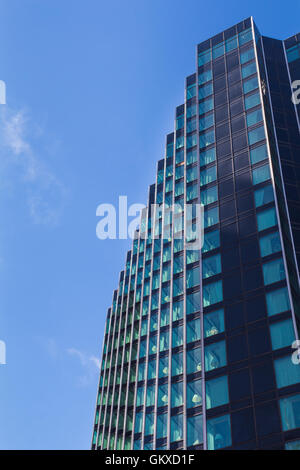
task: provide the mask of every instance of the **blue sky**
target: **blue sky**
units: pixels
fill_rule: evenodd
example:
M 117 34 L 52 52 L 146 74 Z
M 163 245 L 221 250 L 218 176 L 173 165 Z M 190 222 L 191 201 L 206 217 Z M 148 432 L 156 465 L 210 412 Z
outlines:
M 263 35 L 284 38 L 298 32 L 300 7 L 293 1 L 260 1 L 243 2 L 235 0 L 207 2 L 200 0 L 71 0 L 0 0 L 0 78 L 7 84 L 7 105 L 0 105 L 0 209 L 1 219 L 0 242 L 0 338 L 7 344 L 7 365 L 0 365 L 0 449 L 89 449 L 98 379 L 97 361 L 100 355 L 105 316 L 129 247 L 130 241 L 101 241 L 96 238 L 96 207 L 101 203 L 117 203 L 118 195 L 127 195 L 129 203 L 146 203 L 148 187 L 154 180 L 157 159 L 162 158 L 166 134 L 172 130 L 175 106 L 183 102 L 185 77 L 195 71 L 195 45 L 252 14 Z

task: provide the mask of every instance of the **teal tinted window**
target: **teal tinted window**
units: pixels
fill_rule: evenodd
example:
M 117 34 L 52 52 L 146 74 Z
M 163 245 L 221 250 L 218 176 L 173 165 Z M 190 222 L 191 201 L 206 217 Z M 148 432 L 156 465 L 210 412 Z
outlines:
M 223 405 L 229 403 L 228 383 L 227 376 L 223 376 L 207 381 L 206 384 L 206 408 L 209 409 Z
M 263 119 L 261 108 L 247 114 L 247 126 L 250 127 L 262 121 Z
M 181 148 L 185 145 L 184 144 L 182 145 L 180 150 L 177 150 L 175 158 L 176 164 L 178 164 L 184 161 L 184 150 Z
M 157 406 L 159 407 L 164 406 L 168 404 L 168 385 L 167 383 L 158 386 L 158 391 Z
M 248 62 L 253 59 L 254 59 L 255 55 L 254 54 L 254 49 L 252 48 L 245 51 L 240 54 L 240 58 L 241 64 L 247 63 Z
M 188 269 L 186 272 L 186 284 L 187 288 L 190 288 L 200 284 L 200 272 L 199 267 L 196 267 L 192 269 Z
M 140 363 L 138 369 L 138 381 L 144 380 L 145 378 L 146 367 L 146 363 Z
M 250 150 L 250 159 L 252 164 L 258 163 L 259 162 L 268 158 L 268 154 L 267 147 L 265 144 Z M 253 113 L 248 114 L 248 116 L 249 116 L 258 112 L 256 111 Z M 260 112 L 262 111 L 260 110 L 259 110 Z
M 200 171 L 200 186 L 202 186 L 212 182 L 216 180 L 217 175 L 216 174 L 216 166 L 214 166 Z
M 176 118 L 176 130 L 178 130 L 184 127 L 184 115 L 182 115 Z
M 204 315 L 204 337 L 209 337 L 220 333 L 224 331 L 224 309 L 220 309 L 215 311 L 208 313 Z
M 183 439 L 183 414 L 181 414 L 177 415 L 171 416 L 171 431 L 170 438 L 171 442 L 175 442 Z
M 137 412 L 135 416 L 135 426 L 134 431 L 135 433 L 139 433 L 142 432 L 143 422 L 143 413 L 141 412 Z
M 275 359 L 274 363 L 276 380 L 278 388 L 289 386 L 300 382 L 300 364 L 294 364 L 291 359 L 290 355 L 281 358 Z
M 219 342 L 210 344 L 206 346 L 205 347 L 205 371 L 210 371 L 227 365 L 227 361 L 225 341 L 221 341 Z
M 187 250 L 186 253 L 186 263 L 189 264 L 193 263 L 199 260 L 199 250 Z
M 271 185 L 267 185 L 262 188 L 258 189 L 254 192 L 255 206 L 258 207 L 263 206 L 261 205 L 267 204 L 273 201 L 274 201 L 274 194 L 273 189 Z
M 199 88 L 199 100 L 204 99 L 209 96 L 213 93 L 213 86 L 212 82 L 200 87 Z
M 176 382 L 178 383 L 173 383 L 171 386 L 171 406 L 173 407 L 177 407 L 182 405 L 183 403 L 183 382 Z
M 216 255 L 208 257 L 209 258 L 204 258 L 202 262 L 202 273 L 203 279 L 205 279 L 218 274 L 221 272 L 221 258 L 220 254 L 216 254 Z
M 268 315 L 271 316 L 290 310 L 290 305 L 288 291 L 286 287 L 285 287 L 267 293 L 266 295 L 267 307 Z
M 168 325 L 170 320 L 170 307 L 168 304 L 161 309 L 160 323 L 160 327 L 162 327 Z
M 218 200 L 218 191 L 217 186 L 213 186 L 213 187 L 208 188 L 200 192 L 201 202 L 203 205 L 207 205 L 212 203 Z
M 256 76 L 252 78 L 251 78 L 243 83 L 243 90 L 245 94 L 246 94 L 258 88 L 258 80 Z
M 248 30 L 243 31 L 240 33 L 239 34 L 239 45 L 241 46 L 252 40 L 252 31 L 250 27 Z
M 216 207 L 209 209 L 205 210 L 204 215 L 204 228 L 210 227 L 211 226 L 219 222 L 219 214 L 218 207 Z
M 189 148 L 193 147 L 197 145 L 197 135 L 195 134 L 192 135 L 187 137 L 187 148 Z
M 194 185 L 187 186 L 186 193 L 186 200 L 187 202 L 191 201 L 196 198 L 197 198 L 198 194 L 198 185 L 196 184 L 192 184 Z
M 174 280 L 173 285 L 173 297 L 180 295 L 183 293 L 183 278 L 178 278 Z
M 214 450 L 223 448 L 231 446 L 231 434 L 230 415 L 225 415 L 220 417 L 209 419 L 207 422 L 207 442 L 208 450 Z
M 286 50 L 287 55 L 287 59 L 289 63 L 294 61 L 300 58 L 300 49 L 299 44 L 296 45 Z
M 182 317 L 183 319 L 183 302 L 182 300 L 178 300 L 175 302 L 173 302 L 173 321 L 180 320 Z
M 190 447 L 198 445 L 202 443 L 203 441 L 203 416 L 200 414 L 193 416 L 187 418 L 187 446 Z
M 258 92 L 256 93 L 249 95 L 251 96 L 246 96 L 245 99 L 245 109 L 248 110 L 260 104 L 260 97 Z
M 199 103 L 199 115 L 206 113 L 212 110 L 213 108 L 213 98 L 211 98 Z
M 285 274 L 284 263 L 282 258 L 280 258 L 263 264 L 263 270 L 264 284 L 267 285 L 277 282 L 278 282 L 285 279 Z
M 197 110 L 196 105 L 191 105 L 187 107 L 186 116 L 188 118 L 190 118 L 194 116 L 195 114 L 196 116 Z
M 155 404 L 155 385 L 152 385 L 147 387 L 146 400 L 146 406 L 154 406 Z
M 184 182 L 182 181 L 178 182 L 176 182 L 175 187 L 175 197 L 182 195 L 184 192 Z
M 186 132 L 189 133 L 195 131 L 197 127 L 197 122 L 195 117 L 193 117 L 193 118 L 189 120 L 186 124 Z
M 177 326 L 172 329 L 172 347 L 177 347 L 182 345 L 183 343 L 183 326 Z
M 195 95 L 196 97 L 196 86 L 195 84 L 193 85 L 189 85 L 191 86 L 187 87 L 186 92 L 186 96 L 187 100 L 193 98 Z
M 195 293 L 187 295 L 186 300 L 186 314 L 188 315 L 195 312 L 200 311 L 201 305 L 200 303 L 201 301 L 200 293 L 198 292 Z
M 191 408 L 202 405 L 202 388 L 201 390 L 202 385 L 201 380 L 197 380 L 192 382 L 187 383 L 187 408 Z
M 178 149 L 184 146 L 184 137 L 182 136 L 180 136 L 176 138 L 176 149 Z
M 281 251 L 281 246 L 280 237 L 278 232 L 274 232 L 260 238 L 259 242 L 260 244 L 260 248 L 261 256 L 264 257 L 278 252 Z
M 199 119 L 199 130 L 202 131 L 214 125 L 214 114 L 212 113 L 213 114 L 206 115 L 203 117 Z
M 173 266 L 173 273 L 176 274 L 177 274 L 183 271 L 183 255 L 178 256 L 174 257 Z
M 202 252 L 205 253 L 217 248 L 220 246 L 220 235 L 219 230 L 213 230 L 215 231 L 206 232 L 204 235 L 204 241 L 202 249 Z
M 277 218 L 276 214 L 275 209 L 273 206 L 272 208 L 264 210 L 264 211 L 257 213 L 258 230 L 261 231 L 276 225 L 277 223 Z
M 148 379 L 151 379 L 156 378 L 156 359 L 153 359 L 149 361 L 148 368 Z
M 197 341 L 201 339 L 201 321 L 198 317 L 198 319 L 188 321 L 187 324 L 187 343 L 189 343 Z
M 216 149 L 214 148 L 212 148 L 208 150 L 202 150 L 200 153 L 200 166 L 203 166 L 208 164 L 216 160 Z
M 173 143 L 171 143 L 167 145 L 167 157 L 169 157 L 173 156 L 173 147 L 174 147 Z
M 173 354 L 172 357 L 172 376 L 176 376 L 182 374 L 183 372 L 183 353 L 181 352 L 182 353 Z
M 286 320 L 271 324 L 270 327 L 272 345 L 272 349 L 275 350 L 280 349 L 286 347 L 290 347 L 295 340 L 295 335 L 294 330 L 293 323 L 291 319 Z
M 199 74 L 198 81 L 199 85 L 201 85 L 211 80 L 212 78 L 212 69 L 205 71 Z
M 203 307 L 206 307 L 222 301 L 223 300 L 222 281 L 216 281 L 218 282 L 211 283 L 203 286 Z
M 256 73 L 256 64 L 257 63 L 253 62 L 246 65 L 242 66 L 242 78 L 244 79 L 253 74 Z
M 285 446 L 285 450 L 300 450 L 300 440 L 294 440 L 296 441 L 286 442 Z
M 145 434 L 146 436 L 151 435 L 154 433 L 154 413 L 147 413 L 145 417 Z
M 167 436 L 168 424 L 168 417 L 167 413 L 157 413 L 157 439 L 163 438 Z
M 225 41 L 225 48 L 226 52 L 229 52 L 237 48 L 238 45 L 237 40 L 237 36 L 233 36 L 235 37 L 230 38 Z
M 224 55 L 224 44 L 223 42 L 214 46 L 213 45 L 212 54 L 212 58 L 215 59 L 223 55 Z
M 265 137 L 264 127 L 262 126 L 248 132 L 248 134 L 249 144 L 252 145 L 266 138 Z
M 198 59 L 198 65 L 199 67 L 207 63 L 211 60 L 211 49 L 208 50 L 199 54 Z
M 264 182 L 271 178 L 269 166 L 268 164 L 261 166 L 252 170 L 253 184 L 254 185 Z
M 160 349 L 159 347 L 160 352 L 165 351 L 169 349 L 169 331 L 165 331 L 160 334 L 159 344 L 160 342 Z
M 184 166 L 182 165 L 177 167 L 176 166 L 175 174 L 175 178 L 176 180 L 181 179 L 184 175 Z
M 193 150 L 188 150 L 186 157 L 186 164 L 188 165 L 197 161 L 197 150 L 195 149 Z
M 297 394 L 284 398 L 280 400 L 280 407 L 282 426 L 284 431 L 295 429 L 300 427 L 300 394 Z
M 159 358 L 159 378 L 165 377 L 168 376 L 169 372 L 169 358 L 168 356 L 164 356 L 164 357 Z
M 209 131 L 205 132 L 202 134 L 200 134 L 199 139 L 199 144 L 200 148 L 206 147 L 214 143 L 215 141 L 215 134 L 214 130 Z
M 194 372 L 199 372 L 202 370 L 201 361 L 201 347 L 190 350 L 187 350 L 186 355 L 186 360 L 187 374 L 196 373 Z

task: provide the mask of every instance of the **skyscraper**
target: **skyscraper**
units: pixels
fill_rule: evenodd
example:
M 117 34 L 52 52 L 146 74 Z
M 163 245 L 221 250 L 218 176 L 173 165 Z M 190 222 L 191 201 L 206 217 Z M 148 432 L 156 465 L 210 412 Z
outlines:
M 165 157 L 158 161 L 156 182 L 150 187 L 148 206 L 142 213 L 140 227 L 126 260 L 126 265 L 107 315 L 92 445 L 93 449 L 300 449 L 300 366 L 291 344 L 298 338 L 300 316 L 299 289 L 300 237 L 300 164 L 299 108 L 292 100 L 292 82 L 300 78 L 300 34 L 283 41 L 261 36 L 251 17 L 197 45 L 197 71 L 186 79 L 185 102 L 175 109 L 175 130 L 166 137 Z M 193 240 L 195 217 L 183 217 L 187 207 L 201 203 L 204 207 L 204 243 L 201 249 L 187 250 L 187 242 Z M 150 209 L 153 203 L 164 204 L 164 210 L 153 213 Z M 171 227 L 171 235 L 164 236 Z

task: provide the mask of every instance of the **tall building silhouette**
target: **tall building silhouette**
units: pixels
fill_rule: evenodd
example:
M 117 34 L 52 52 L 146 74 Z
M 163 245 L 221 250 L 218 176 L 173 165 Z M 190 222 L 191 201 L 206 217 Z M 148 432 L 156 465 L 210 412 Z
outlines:
M 292 100 L 292 82 L 300 78 L 300 33 L 283 41 L 261 36 L 251 17 L 197 45 L 197 71 L 186 78 L 185 102 L 176 108 L 174 132 L 166 136 L 165 157 L 158 161 L 156 182 L 150 187 L 148 205 L 142 214 L 140 227 L 126 260 L 126 265 L 107 315 L 92 444 L 92 449 L 300 449 L 300 368 L 291 345 L 298 337 L 300 314 L 299 289 L 300 235 L 300 164 L 299 107 L 296 99 Z M 195 214 L 183 218 L 188 206 L 204 205 L 204 242 L 201 249 L 188 249 L 186 244 L 194 238 Z M 152 204 L 164 204 L 164 210 L 151 211 Z

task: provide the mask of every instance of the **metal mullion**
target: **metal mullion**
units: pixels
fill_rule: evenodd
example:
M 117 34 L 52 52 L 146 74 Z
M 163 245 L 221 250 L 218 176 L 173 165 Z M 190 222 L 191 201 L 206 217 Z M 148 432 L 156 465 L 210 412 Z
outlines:
M 201 240 L 199 251 L 199 273 L 200 283 L 199 287 L 200 303 L 200 314 L 201 354 L 201 379 L 202 401 L 202 411 L 203 433 L 203 450 L 207 449 L 207 434 L 206 411 L 206 398 L 205 375 L 205 361 L 204 338 L 204 321 L 203 298 L 203 284 L 202 261 L 202 247 L 203 241 Z M 197 105 L 196 103 L 197 113 L 196 117 L 197 133 L 197 146 L 198 180 L 198 204 L 201 204 L 201 188 L 200 184 L 201 180 L 200 176 L 201 168 L 200 154 L 199 133 L 199 78 L 198 55 L 197 45 L 196 48 L 196 99 Z M 216 134 L 215 123 L 215 111 L 214 113 L 215 105 L 214 94 L 213 94 L 214 130 Z M 204 229 L 201 225 L 201 236 L 205 237 Z M 201 218 L 200 224 L 204 223 L 204 218 Z M 212 84 L 214 84 L 213 78 L 212 76 Z M 214 85 L 213 86 L 213 93 L 214 93 Z M 215 164 L 217 167 L 217 160 Z
M 126 267 L 124 272 L 123 279 L 123 283 L 121 296 L 120 309 L 120 317 L 118 335 L 117 349 L 116 358 L 116 362 L 114 374 L 113 391 L 112 404 L 112 408 L 114 408 L 114 404 L 113 406 L 114 401 L 116 385 L 116 381 L 118 366 L 117 362 L 118 358 L 119 346 L 120 336 L 121 326 L 122 308 L 123 300 L 123 296 L 125 285 L 125 275 Z M 117 440 L 117 429 L 118 419 L 119 413 L 117 412 L 116 428 L 115 433 L 115 441 L 114 446 L 116 450 Z M 111 437 L 111 427 L 113 416 L 113 409 L 112 411 L 110 420 L 109 433 L 109 440 Z M 118 294 L 117 298 L 119 298 L 120 290 L 120 282 L 122 281 L 119 281 L 119 285 Z M 116 327 L 114 333 L 115 334 L 116 332 Z
M 158 315 L 158 323 L 157 342 L 156 365 L 156 381 L 155 386 L 154 409 L 154 423 L 153 444 L 153 448 L 156 448 L 157 412 L 158 388 L 159 365 L 160 351 L 160 332 L 161 310 L 162 283 L 163 256 L 164 240 L 163 236 L 164 232 L 165 208 L 165 197 L 166 175 L 166 170 L 167 166 L 166 159 L 165 157 L 164 164 L 164 168 L 163 191 L 163 201 L 162 224 L 161 242 L 160 265 L 160 283 Z M 150 337 L 150 329 L 149 331 L 149 339 Z M 148 365 L 147 367 L 147 375 L 148 373 Z
M 280 237 L 282 248 L 282 256 L 284 264 L 286 276 L 286 280 L 290 301 L 294 330 L 296 339 L 299 340 L 292 294 L 291 291 L 289 274 L 285 251 L 285 248 L 282 231 L 282 222 L 280 217 L 278 200 L 273 169 L 273 163 L 271 157 L 271 151 L 268 132 L 262 91 L 261 86 L 261 79 L 258 59 L 256 43 L 257 42 L 253 41 L 254 45 L 255 57 L 259 82 L 259 90 L 262 108 L 264 127 L 268 151 L 268 158 L 272 183 L 274 192 L 274 199 Z M 267 84 L 267 91 L 269 100 L 272 119 L 272 125 L 274 134 L 280 173 L 282 184 L 282 190 L 288 221 L 289 219 L 289 215 L 285 193 L 283 176 L 281 166 L 279 149 L 272 105 L 266 62 L 262 38 L 260 37 L 261 44 Z M 254 36 L 254 30 L 253 19 L 251 16 L 252 33 Z M 292 234 L 290 231 L 290 237 L 292 241 Z M 290 229 L 290 220 L 288 223 Z

